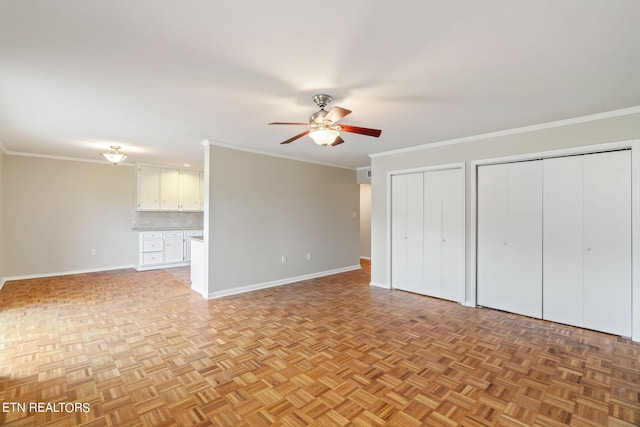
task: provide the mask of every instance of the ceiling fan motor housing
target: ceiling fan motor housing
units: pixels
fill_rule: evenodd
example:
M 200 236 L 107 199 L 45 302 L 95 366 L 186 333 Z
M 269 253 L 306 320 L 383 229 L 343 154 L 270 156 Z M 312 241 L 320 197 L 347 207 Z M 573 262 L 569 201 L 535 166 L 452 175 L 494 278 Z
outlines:
M 332 97 L 330 95 L 322 94 L 318 94 L 313 97 L 313 101 L 322 109 L 328 104 L 332 101 Z

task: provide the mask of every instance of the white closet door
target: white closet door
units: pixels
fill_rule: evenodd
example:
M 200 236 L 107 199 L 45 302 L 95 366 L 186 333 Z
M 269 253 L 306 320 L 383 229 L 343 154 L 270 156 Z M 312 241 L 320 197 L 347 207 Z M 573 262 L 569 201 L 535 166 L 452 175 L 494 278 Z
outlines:
M 462 303 L 464 294 L 463 237 L 463 174 L 461 168 L 441 171 L 442 181 L 442 200 L 441 204 L 442 216 L 441 238 L 442 242 L 441 256 L 442 260 L 442 277 L 440 291 L 438 297 Z
M 584 176 L 584 327 L 624 336 L 631 336 L 631 162 L 630 151 L 619 151 L 583 156 Z
M 442 222 L 443 218 L 442 205 L 443 190 L 442 187 L 442 171 L 431 171 L 424 173 L 424 289 L 424 294 L 441 298 L 443 274 L 442 267 Z
M 583 286 L 583 258 L 584 254 L 583 235 L 584 222 L 583 213 L 583 156 L 544 159 L 544 205 L 543 220 L 544 224 L 543 239 L 543 263 L 544 267 L 543 280 L 544 285 L 543 296 L 543 319 L 579 326 L 583 326 L 583 307 L 584 303 Z
M 423 199 L 424 195 L 423 188 L 423 173 L 408 174 L 408 254 L 408 286 L 406 290 L 418 293 L 424 293 L 424 256 L 423 233 L 424 217 L 423 208 L 424 204 Z
M 396 175 L 392 177 L 392 286 L 397 289 L 423 293 L 423 173 Z
M 407 203 L 408 199 L 408 179 L 407 175 L 392 175 L 391 180 L 392 201 L 391 212 L 392 218 L 391 222 L 392 246 L 392 265 L 391 278 L 393 287 L 399 289 L 405 289 L 407 286 L 408 278 L 408 247 L 407 243 L 408 223 Z
M 511 312 L 534 317 L 542 317 L 542 166 L 540 161 L 524 162 L 478 167 L 478 273 L 477 284 L 478 304 Z
M 477 287 L 477 303 L 482 306 L 490 307 L 507 310 L 509 306 L 506 296 L 508 292 L 507 267 L 508 211 L 508 172 L 509 166 L 505 164 L 482 166 L 477 168 Z
M 538 318 L 542 318 L 542 162 L 538 160 L 509 164 L 509 218 L 507 246 L 507 258 L 509 289 L 509 300 L 512 312 Z

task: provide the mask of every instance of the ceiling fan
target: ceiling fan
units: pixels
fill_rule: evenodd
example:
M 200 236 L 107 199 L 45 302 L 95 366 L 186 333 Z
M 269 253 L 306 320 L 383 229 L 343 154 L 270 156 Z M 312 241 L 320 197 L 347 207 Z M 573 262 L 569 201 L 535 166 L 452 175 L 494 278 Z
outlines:
M 268 125 L 297 125 L 308 126 L 308 129 L 280 143 L 287 144 L 306 135 L 310 136 L 316 144 L 323 146 L 335 146 L 345 142 L 340 135 L 340 131 L 349 132 L 368 136 L 379 137 L 382 131 L 377 129 L 359 127 L 343 124 L 337 124 L 337 122 L 352 112 L 350 110 L 335 106 L 329 111 L 325 111 L 325 106 L 332 101 L 332 96 L 324 94 L 318 94 L 313 97 L 313 101 L 317 104 L 320 110 L 311 115 L 308 123 L 280 122 L 273 122 Z

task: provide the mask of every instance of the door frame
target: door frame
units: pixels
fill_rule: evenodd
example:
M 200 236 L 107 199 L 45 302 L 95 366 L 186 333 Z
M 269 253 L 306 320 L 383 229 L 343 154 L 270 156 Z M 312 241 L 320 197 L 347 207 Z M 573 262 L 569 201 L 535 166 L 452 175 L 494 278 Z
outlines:
M 386 229 L 387 233 L 386 256 L 387 260 L 387 281 L 389 289 L 393 289 L 392 276 L 392 182 L 393 175 L 402 175 L 416 173 L 431 172 L 447 170 L 460 169 L 461 173 L 460 185 L 461 191 L 461 207 L 462 211 L 461 220 L 461 232 L 462 238 L 461 247 L 462 285 L 460 291 L 460 299 L 459 303 L 464 304 L 467 299 L 467 290 L 466 252 L 466 190 L 466 162 L 456 162 L 456 163 L 389 171 L 386 174 L 387 196 L 387 225 Z
M 533 153 L 470 161 L 470 197 L 469 246 L 467 277 L 468 279 L 465 304 L 473 307 L 477 307 L 477 178 L 478 166 L 534 160 L 540 160 L 548 158 L 587 154 L 625 149 L 631 149 L 631 202 L 632 210 L 631 215 L 632 273 L 632 340 L 640 343 L 640 139 L 635 139 L 616 142 L 575 147 Z

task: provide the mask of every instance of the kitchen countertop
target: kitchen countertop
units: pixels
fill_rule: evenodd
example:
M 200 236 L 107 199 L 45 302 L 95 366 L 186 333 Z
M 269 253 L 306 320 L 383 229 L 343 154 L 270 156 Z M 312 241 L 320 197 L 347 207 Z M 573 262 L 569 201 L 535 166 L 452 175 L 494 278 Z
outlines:
M 184 230 L 201 230 L 204 228 L 202 227 L 195 226 L 181 227 L 176 227 L 170 226 L 172 227 L 133 227 L 132 230 L 135 231 L 163 231 Z

